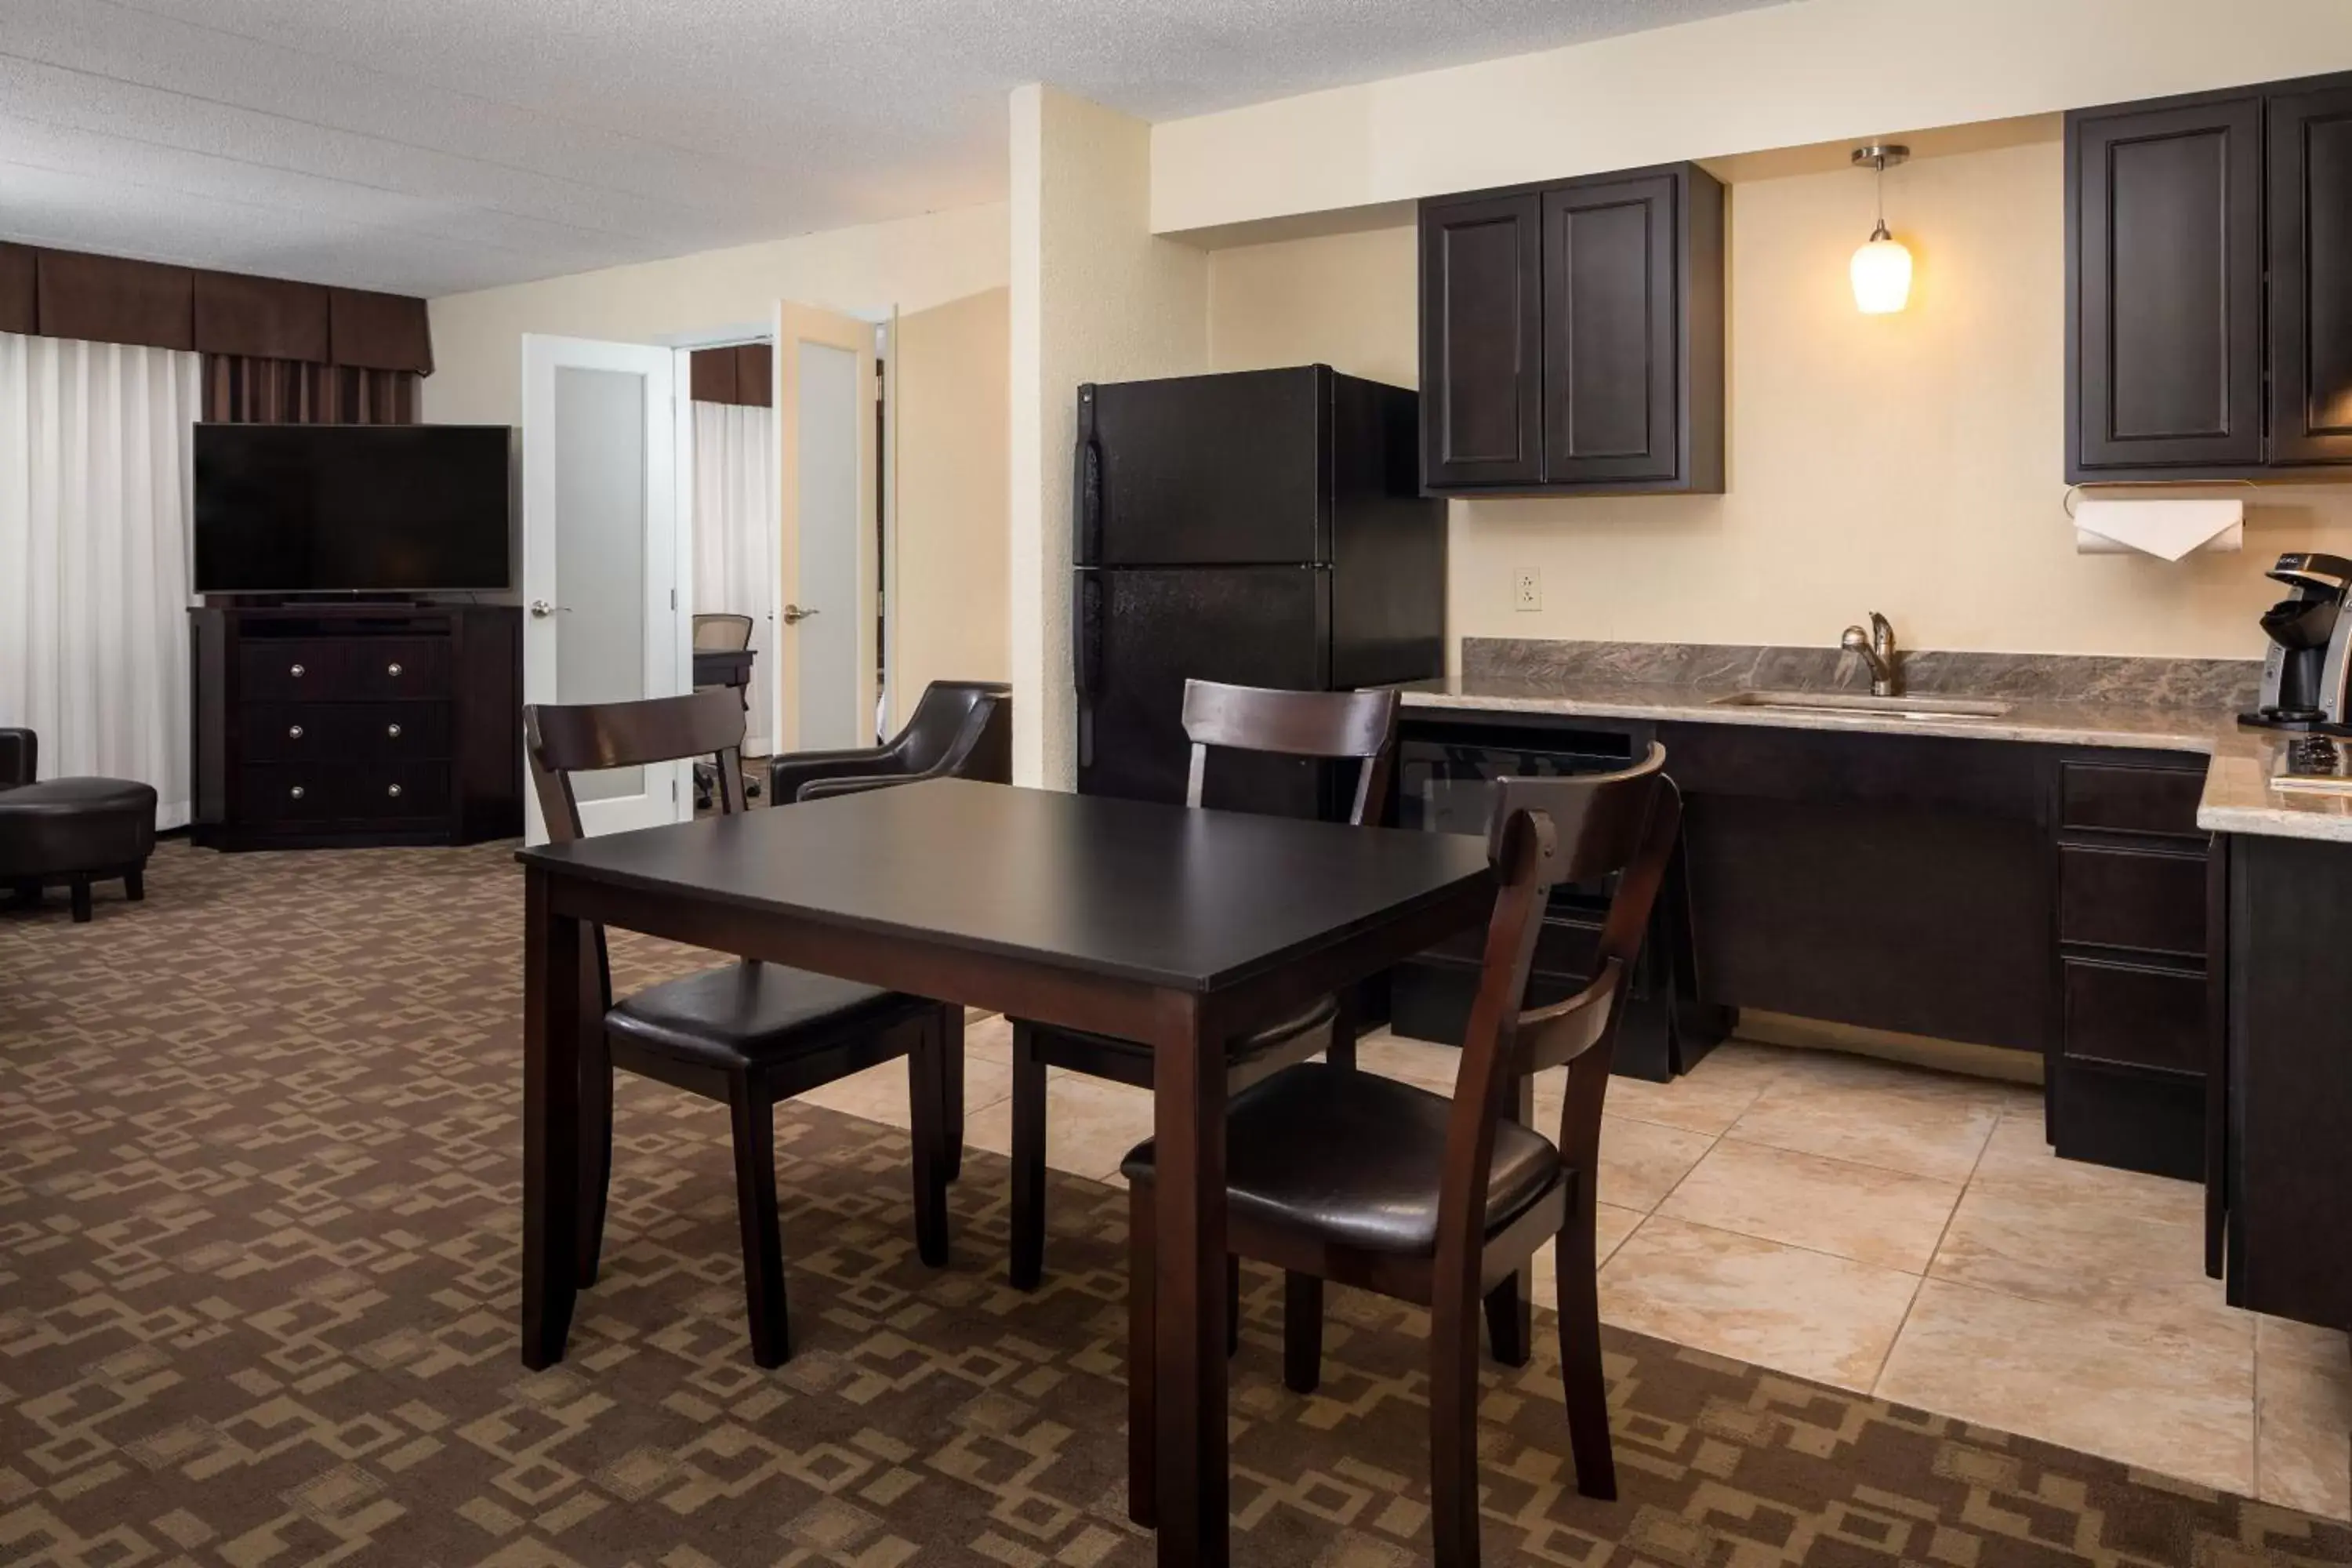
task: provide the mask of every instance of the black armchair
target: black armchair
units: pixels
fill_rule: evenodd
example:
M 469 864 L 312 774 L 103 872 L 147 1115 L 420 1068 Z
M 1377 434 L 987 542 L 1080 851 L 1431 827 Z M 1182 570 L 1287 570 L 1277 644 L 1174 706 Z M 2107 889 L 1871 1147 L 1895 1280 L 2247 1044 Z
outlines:
M 33 783 L 37 775 L 37 743 L 36 732 L 28 729 L 0 728 L 0 789 L 8 789 Z
M 927 688 L 905 727 L 886 744 L 875 748 L 791 753 L 772 760 L 770 770 L 771 800 L 778 805 L 889 786 L 933 777 L 958 777 L 1003 783 L 1011 780 L 1012 688 L 1001 682 L 933 681 Z

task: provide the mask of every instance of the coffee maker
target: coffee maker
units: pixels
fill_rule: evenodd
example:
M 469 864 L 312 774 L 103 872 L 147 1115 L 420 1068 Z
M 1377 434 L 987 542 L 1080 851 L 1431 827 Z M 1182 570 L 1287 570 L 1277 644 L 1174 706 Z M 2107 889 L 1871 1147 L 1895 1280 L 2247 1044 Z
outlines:
M 2282 554 L 2267 576 L 2294 591 L 2263 615 L 2260 623 L 2273 643 L 2265 660 L 2258 709 L 2240 716 L 2242 724 L 2284 730 L 2352 733 L 2352 707 L 2347 707 L 2347 664 L 2352 662 L 2352 616 L 2345 613 L 2347 595 L 2352 595 L 2352 561 L 2328 554 L 2299 552 Z

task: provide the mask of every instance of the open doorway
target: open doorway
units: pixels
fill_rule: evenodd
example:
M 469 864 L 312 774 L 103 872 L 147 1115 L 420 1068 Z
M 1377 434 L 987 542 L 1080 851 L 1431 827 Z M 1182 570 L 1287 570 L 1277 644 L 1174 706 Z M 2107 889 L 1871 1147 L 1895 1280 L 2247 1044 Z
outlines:
M 776 540 L 777 527 L 773 342 L 762 337 L 678 350 L 682 384 L 689 390 L 679 415 L 681 510 L 688 517 L 692 545 L 691 605 L 697 685 L 740 685 L 746 710 L 745 758 L 766 757 L 775 750 L 778 662 Z

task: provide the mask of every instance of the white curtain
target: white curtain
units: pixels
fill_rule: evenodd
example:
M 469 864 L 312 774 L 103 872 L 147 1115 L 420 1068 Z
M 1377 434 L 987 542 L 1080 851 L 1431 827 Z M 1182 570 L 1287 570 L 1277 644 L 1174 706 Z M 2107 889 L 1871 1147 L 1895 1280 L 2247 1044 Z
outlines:
M 750 689 L 746 755 L 766 755 L 774 750 L 769 731 L 775 678 L 773 614 L 776 585 L 773 542 L 778 524 L 771 482 L 775 442 L 772 412 L 770 408 L 695 402 L 693 412 L 695 611 L 751 616 L 751 647 L 756 653 Z
M 190 817 L 188 621 L 191 429 L 199 411 L 201 356 L 162 349 L 0 334 L 0 723 L 37 731 L 40 776 L 99 775 L 145 781 L 158 790 L 160 827 L 183 826 Z

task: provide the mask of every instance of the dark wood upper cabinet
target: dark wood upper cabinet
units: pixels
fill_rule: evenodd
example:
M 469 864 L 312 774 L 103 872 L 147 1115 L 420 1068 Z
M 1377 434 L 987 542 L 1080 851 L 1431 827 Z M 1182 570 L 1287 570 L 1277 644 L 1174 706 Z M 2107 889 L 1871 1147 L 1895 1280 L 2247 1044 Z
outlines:
M 2267 104 L 2268 225 L 2270 278 L 2270 457 L 2274 463 L 2352 462 L 2352 81 L 2339 80 L 2309 90 L 2272 97 Z
M 2260 477 L 2299 466 L 2352 461 L 2352 77 L 2333 77 L 2073 112 L 2066 117 L 2068 309 L 2066 467 L 2069 481 Z
M 1534 193 L 1424 205 L 1421 223 L 1423 433 L 1425 485 L 1433 488 L 1530 485 L 1541 478 L 1539 375 L 1541 318 L 1539 203 Z
M 1425 489 L 1445 493 L 1526 494 L 1721 490 L 1723 462 L 1723 193 L 1719 184 L 1688 164 L 1423 202 L 1422 208 L 1422 378 Z

